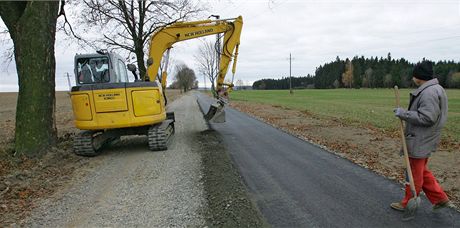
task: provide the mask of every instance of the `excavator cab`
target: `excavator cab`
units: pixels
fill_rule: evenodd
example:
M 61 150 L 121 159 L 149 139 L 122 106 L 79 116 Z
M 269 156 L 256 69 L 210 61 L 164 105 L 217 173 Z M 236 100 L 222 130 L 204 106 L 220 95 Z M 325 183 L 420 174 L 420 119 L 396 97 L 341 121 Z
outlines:
M 114 53 L 109 53 L 98 51 L 98 53 L 92 54 L 77 54 L 75 57 L 75 68 L 76 82 L 77 86 L 87 85 L 92 84 L 98 84 L 100 85 L 110 83 L 124 83 L 128 82 L 128 75 L 126 69 L 125 63 L 121 56 Z
M 166 113 L 165 105 L 166 105 L 162 87 L 157 79 L 150 81 L 140 81 L 128 76 L 127 67 L 122 57 L 115 53 L 100 52 L 92 54 L 76 54 L 75 59 L 75 66 L 76 86 L 72 87 L 71 98 L 74 116 L 74 122 L 77 128 L 83 130 L 74 137 L 74 152 L 79 155 L 90 156 L 95 156 L 103 145 L 126 135 L 147 135 L 150 150 L 165 150 L 170 137 L 174 131 L 174 113 Z M 131 64 L 128 69 L 136 71 Z

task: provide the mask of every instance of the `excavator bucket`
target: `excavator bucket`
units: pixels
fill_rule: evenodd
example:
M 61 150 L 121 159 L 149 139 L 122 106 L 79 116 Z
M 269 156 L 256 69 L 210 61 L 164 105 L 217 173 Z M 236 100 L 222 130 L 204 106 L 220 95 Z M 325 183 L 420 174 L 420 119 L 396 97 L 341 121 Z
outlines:
M 225 110 L 221 109 L 223 110 L 218 111 L 214 116 L 215 117 L 212 117 L 210 121 L 214 123 L 224 123 L 226 121 L 225 116 Z
M 206 115 L 204 116 L 206 120 L 215 123 L 224 123 L 225 121 L 225 112 L 222 105 L 216 104 L 212 104 Z

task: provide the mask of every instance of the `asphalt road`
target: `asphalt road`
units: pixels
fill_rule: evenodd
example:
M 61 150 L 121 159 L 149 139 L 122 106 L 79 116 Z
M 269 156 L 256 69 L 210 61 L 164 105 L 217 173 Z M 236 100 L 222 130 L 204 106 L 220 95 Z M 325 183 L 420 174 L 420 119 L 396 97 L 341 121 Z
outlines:
M 426 198 L 422 196 L 422 203 L 418 210 L 416 219 L 408 222 L 401 221 L 402 213 L 391 209 L 388 204 L 400 200 L 403 194 L 402 185 L 378 175 L 351 162 L 335 155 L 307 142 L 272 127 L 247 115 L 230 108 L 226 108 L 226 123 L 209 125 L 222 135 L 224 142 L 250 193 L 267 222 L 275 227 L 460 227 L 460 213 L 448 208 L 435 213 L 431 211 L 431 205 Z M 199 93 L 195 93 L 202 110 L 208 110 L 211 98 Z

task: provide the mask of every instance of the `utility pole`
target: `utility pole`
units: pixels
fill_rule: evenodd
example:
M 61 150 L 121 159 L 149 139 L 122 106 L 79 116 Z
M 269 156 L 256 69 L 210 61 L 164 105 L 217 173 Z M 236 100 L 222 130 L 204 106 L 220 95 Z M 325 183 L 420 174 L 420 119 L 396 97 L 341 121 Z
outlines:
M 293 94 L 292 87 L 292 76 L 291 72 L 293 71 L 291 71 L 292 67 L 292 63 L 291 65 L 292 59 L 291 54 L 290 52 L 289 59 L 289 67 L 290 65 L 289 69 L 290 67 L 289 72 L 289 77 L 290 75 L 289 84 L 290 94 Z
M 215 48 L 217 49 L 217 52 L 215 60 L 215 72 L 217 72 L 217 76 L 220 72 L 219 73 L 220 66 L 219 68 L 220 62 L 220 54 L 222 50 L 221 49 L 220 36 L 217 32 L 216 37 L 216 44 Z M 218 20 L 220 19 L 220 15 L 210 15 L 208 18 L 214 17 L 217 21 Z M 212 87 L 211 90 L 213 89 Z M 211 83 L 213 83 L 212 81 Z
M 204 84 L 204 90 L 206 91 L 207 90 L 206 83 L 206 76 L 207 75 L 203 74 Z
M 69 91 L 71 91 L 71 87 L 73 87 L 71 85 L 70 76 L 68 72 L 66 72 L 67 79 L 69 88 Z

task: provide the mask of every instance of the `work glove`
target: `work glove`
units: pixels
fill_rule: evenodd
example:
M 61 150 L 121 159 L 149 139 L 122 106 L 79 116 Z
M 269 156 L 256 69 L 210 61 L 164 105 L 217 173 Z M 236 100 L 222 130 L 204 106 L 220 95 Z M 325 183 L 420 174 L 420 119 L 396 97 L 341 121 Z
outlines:
M 395 116 L 401 119 L 402 119 L 404 115 L 406 112 L 403 108 L 395 108 L 394 110 Z

